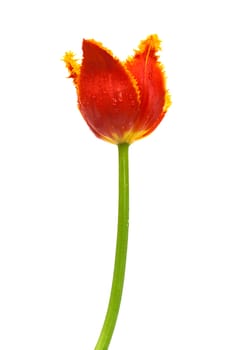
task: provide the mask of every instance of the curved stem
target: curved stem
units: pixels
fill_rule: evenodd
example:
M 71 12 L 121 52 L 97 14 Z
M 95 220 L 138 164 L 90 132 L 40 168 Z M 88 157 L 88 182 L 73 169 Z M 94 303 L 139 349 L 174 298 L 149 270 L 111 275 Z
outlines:
M 129 187 L 128 164 L 128 152 L 129 144 L 118 144 L 119 168 L 119 190 L 118 213 L 118 223 L 117 238 L 114 269 L 111 292 L 107 311 L 102 329 L 96 345 L 95 350 L 107 350 L 109 346 L 116 323 L 121 301 L 124 281 L 126 261 L 127 251 L 129 216 Z

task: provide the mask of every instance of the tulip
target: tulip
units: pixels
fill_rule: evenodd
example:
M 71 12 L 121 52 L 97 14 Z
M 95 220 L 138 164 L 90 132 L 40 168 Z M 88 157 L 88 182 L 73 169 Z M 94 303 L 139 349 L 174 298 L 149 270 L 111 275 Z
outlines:
M 129 57 L 125 62 L 122 62 L 114 56 L 110 51 L 94 40 L 83 40 L 83 61 L 79 63 L 72 52 L 67 52 L 63 58 L 76 88 L 78 99 L 78 105 L 80 112 L 91 129 L 97 137 L 115 144 L 127 143 L 129 144 L 150 134 L 158 125 L 164 116 L 170 104 L 170 97 L 166 87 L 166 81 L 163 66 L 159 61 L 158 52 L 160 49 L 160 41 L 156 35 L 150 35 L 147 39 L 141 42 L 133 57 Z
M 83 40 L 83 61 L 76 60 L 73 52 L 68 52 L 64 55 L 63 59 L 69 72 L 69 77 L 73 79 L 77 94 L 79 110 L 89 127 L 97 137 L 114 144 L 118 145 L 119 175 L 118 221 L 116 251 L 112 285 L 108 307 L 102 329 L 94 350 L 104 350 L 108 349 L 115 327 L 120 306 L 124 282 L 127 251 L 129 216 L 129 186 L 128 163 L 128 149 L 130 144 L 150 134 L 159 125 L 171 103 L 169 93 L 166 87 L 166 81 L 163 67 L 159 59 L 160 41 L 156 35 L 151 35 L 141 42 L 135 53 L 122 62 L 112 54 L 110 50 L 103 47 L 101 43 L 91 40 Z

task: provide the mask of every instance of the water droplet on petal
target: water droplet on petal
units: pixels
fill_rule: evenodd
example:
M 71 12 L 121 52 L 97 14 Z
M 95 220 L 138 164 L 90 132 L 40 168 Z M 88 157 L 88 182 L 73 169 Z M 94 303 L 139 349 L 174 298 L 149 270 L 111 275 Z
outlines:
M 118 94 L 118 98 L 119 102 L 122 102 L 123 100 L 123 94 L 121 90 Z
M 117 105 L 118 101 L 116 97 L 113 97 L 112 100 L 112 105 L 115 106 Z
M 136 106 L 136 102 L 134 96 L 130 95 L 129 96 L 129 102 L 132 107 L 135 107 Z

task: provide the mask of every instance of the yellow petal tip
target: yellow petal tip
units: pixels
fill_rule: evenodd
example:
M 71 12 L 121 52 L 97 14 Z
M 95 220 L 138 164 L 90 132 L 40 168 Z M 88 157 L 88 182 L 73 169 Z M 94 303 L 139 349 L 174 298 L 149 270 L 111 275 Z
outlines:
M 75 57 L 75 54 L 71 51 L 67 51 L 69 52 L 66 52 L 62 59 L 65 63 L 68 70 L 70 74 L 70 77 L 74 78 L 78 76 L 80 69 L 80 65 Z
M 152 52 L 157 52 L 161 50 L 161 41 L 158 36 L 159 35 L 153 34 L 151 35 L 149 35 L 146 39 L 141 41 L 139 45 L 139 49 L 138 51 L 142 53 L 143 52 L 147 51 Z

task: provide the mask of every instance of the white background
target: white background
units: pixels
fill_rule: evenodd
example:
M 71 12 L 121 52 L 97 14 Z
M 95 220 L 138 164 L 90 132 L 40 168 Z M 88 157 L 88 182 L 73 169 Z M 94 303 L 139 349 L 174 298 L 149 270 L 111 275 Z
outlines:
M 130 149 L 130 178 L 131 182 L 130 233 L 127 271 L 122 306 L 110 350 L 175 350 L 233 349 L 233 216 L 232 153 L 233 149 L 232 64 L 232 20 L 231 1 L 117 1 L 23 1 L 2 1 L 0 7 L 0 280 L 0 350 L 93 350 L 106 310 L 111 281 L 115 245 L 117 205 L 117 147 L 98 139 L 91 133 L 77 110 L 75 90 L 61 59 L 65 51 L 74 50 L 80 58 L 82 38 L 96 38 L 122 59 L 132 53 L 141 39 L 152 33 L 157 33 L 163 41 L 163 52 L 161 56 L 166 68 L 173 104 L 162 123 L 151 136 L 132 145 Z

